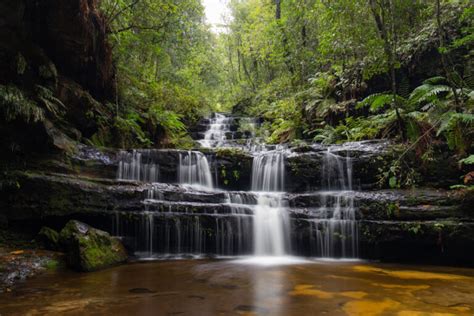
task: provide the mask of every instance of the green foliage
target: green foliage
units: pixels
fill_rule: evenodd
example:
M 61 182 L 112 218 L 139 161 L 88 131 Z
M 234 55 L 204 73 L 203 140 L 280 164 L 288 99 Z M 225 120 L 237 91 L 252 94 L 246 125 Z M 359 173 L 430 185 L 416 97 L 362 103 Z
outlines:
M 199 1 L 186 0 L 177 2 L 165 0 L 154 1 L 150 0 L 106 0 L 101 2 L 101 6 L 110 26 L 115 58 L 117 62 L 119 97 L 117 101 L 118 114 L 114 124 L 119 133 L 129 133 L 122 142 L 122 146 L 138 145 L 143 146 L 190 146 L 190 139 L 184 126 L 194 124 L 200 117 L 210 112 L 211 108 L 218 103 L 217 92 L 221 81 L 219 65 L 220 60 L 214 53 L 215 38 L 204 22 L 203 8 Z
M 34 122 L 43 121 L 45 118 L 45 111 L 40 107 L 32 100 L 21 90 L 17 87 L 13 85 L 0 85 L 0 103 L 1 109 L 6 121 L 12 121 L 19 118 L 27 122 Z
M 356 108 L 359 109 L 368 106 L 370 109 L 370 111 L 375 113 L 380 111 L 385 107 L 397 104 L 398 105 L 405 105 L 407 101 L 406 99 L 398 95 L 394 95 L 390 93 L 377 93 L 370 95 L 363 100 L 357 104 Z
M 56 98 L 51 90 L 41 85 L 35 85 L 34 90 L 29 93 L 14 85 L 0 85 L 0 110 L 7 122 L 19 119 L 29 123 L 42 122 L 48 117 L 60 117 L 65 109 L 64 105 L 60 100 Z
M 462 164 L 469 165 L 474 165 L 474 155 L 471 155 L 467 157 L 463 159 L 462 158 L 459 162 Z
M 145 133 L 142 129 L 140 123 L 143 123 L 145 121 L 138 114 L 134 112 L 130 112 L 125 118 L 120 117 L 116 117 L 114 126 L 117 128 L 119 134 L 124 136 L 122 140 L 123 145 L 129 144 L 133 144 L 133 140 L 136 139 L 140 142 L 141 145 L 147 146 L 153 144 L 147 137 Z

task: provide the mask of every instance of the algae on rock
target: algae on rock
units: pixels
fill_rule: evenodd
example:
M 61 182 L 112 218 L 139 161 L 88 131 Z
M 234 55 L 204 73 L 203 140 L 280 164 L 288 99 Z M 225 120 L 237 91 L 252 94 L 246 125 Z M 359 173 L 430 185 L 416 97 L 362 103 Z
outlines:
M 125 262 L 127 259 L 127 254 L 125 248 L 118 239 L 111 236 L 106 232 L 93 228 L 84 223 L 74 220 L 70 220 L 60 232 L 60 244 L 66 249 L 67 255 L 67 263 L 73 268 L 80 271 L 88 272 L 97 270 Z

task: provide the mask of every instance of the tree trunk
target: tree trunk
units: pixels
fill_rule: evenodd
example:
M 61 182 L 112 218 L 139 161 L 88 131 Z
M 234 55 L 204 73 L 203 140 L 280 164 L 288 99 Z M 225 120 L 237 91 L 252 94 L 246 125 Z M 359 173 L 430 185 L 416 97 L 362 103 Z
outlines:
M 445 74 L 446 78 L 450 85 L 455 99 L 456 110 L 458 110 L 460 103 L 459 98 L 457 93 L 456 84 L 452 78 L 451 73 L 448 68 L 448 64 L 445 53 L 441 52 L 441 58 L 443 70 Z M 441 7 L 440 0 L 436 0 L 436 16 L 438 32 L 439 48 L 444 47 L 445 42 L 444 39 L 444 31 L 441 20 Z

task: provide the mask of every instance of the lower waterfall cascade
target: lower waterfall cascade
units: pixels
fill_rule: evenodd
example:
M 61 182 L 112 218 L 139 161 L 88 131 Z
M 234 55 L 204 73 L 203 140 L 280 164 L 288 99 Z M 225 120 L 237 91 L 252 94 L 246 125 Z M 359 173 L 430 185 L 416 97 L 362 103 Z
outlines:
M 250 152 L 253 158 L 249 191 L 223 190 L 217 181 L 215 162 L 209 152 L 175 150 L 176 164 L 175 181 L 162 182 L 160 161 L 155 158 L 161 150 L 137 150 L 120 152 L 117 175 L 117 179 L 140 181 L 144 186 L 143 208 L 130 213 L 116 212 L 112 222 L 112 232 L 126 241 L 139 258 L 149 258 L 185 256 L 249 256 L 272 257 L 297 256 L 335 258 L 358 258 L 358 229 L 352 187 L 352 159 L 334 152 L 330 146 L 321 157 L 321 188 L 315 193 L 320 201 L 301 210 L 306 218 L 295 217 L 296 212 L 289 203 L 289 194 L 285 190 L 286 180 L 286 157 L 292 154 L 291 150 L 278 146 Z M 309 233 L 301 233 L 297 225 L 303 225 Z

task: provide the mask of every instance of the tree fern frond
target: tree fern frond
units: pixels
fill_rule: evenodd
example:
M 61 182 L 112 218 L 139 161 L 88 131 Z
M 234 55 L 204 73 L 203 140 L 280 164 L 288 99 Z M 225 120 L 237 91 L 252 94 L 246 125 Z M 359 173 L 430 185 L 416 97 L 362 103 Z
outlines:
M 379 110 L 384 106 L 392 104 L 394 100 L 393 101 L 393 96 L 391 93 L 385 92 L 383 93 L 378 93 L 370 95 L 363 100 L 358 103 L 356 107 L 358 109 L 368 106 L 369 106 L 371 112 L 375 112 Z M 402 100 L 403 100 L 404 99 L 400 97 Z M 401 101 L 401 100 L 397 100 L 397 101 Z
M 447 81 L 445 77 L 441 76 L 434 76 L 436 77 L 432 77 L 425 80 L 423 82 L 424 85 L 435 85 L 446 84 Z
M 11 121 L 20 118 L 27 122 L 36 122 L 45 120 L 45 115 L 44 110 L 40 107 L 32 100 L 23 93 L 18 87 L 11 85 L 7 86 L 3 85 L 0 85 L 0 108 L 4 115 L 6 121 Z
M 43 86 L 39 85 L 35 85 L 35 89 L 36 95 L 39 101 L 40 101 L 47 111 L 49 113 L 56 117 L 59 116 L 66 107 L 65 106 L 58 98 L 56 98 L 51 90 Z
M 406 99 L 409 98 L 410 94 L 410 82 L 407 76 L 405 74 L 400 81 L 398 89 L 398 94 L 402 97 Z
M 474 155 L 471 155 L 459 161 L 461 164 L 470 165 L 474 165 Z
M 451 92 L 451 88 L 446 85 L 438 85 L 424 84 L 414 89 L 410 95 L 409 100 L 411 103 L 418 104 L 422 104 L 426 102 L 430 102 L 439 97 L 439 95 L 443 93 L 447 93 Z

